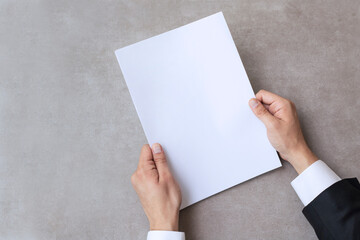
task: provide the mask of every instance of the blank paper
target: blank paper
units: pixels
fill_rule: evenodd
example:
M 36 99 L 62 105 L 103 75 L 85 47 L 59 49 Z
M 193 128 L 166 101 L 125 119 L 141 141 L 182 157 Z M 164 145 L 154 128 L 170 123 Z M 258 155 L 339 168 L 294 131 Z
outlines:
M 221 12 L 132 45 L 116 50 L 116 55 L 146 136 L 150 145 L 156 142 L 161 144 L 166 154 L 172 171 L 181 188 L 182 194 L 182 209 L 219 192 L 281 166 L 277 154 L 268 141 L 265 127 L 254 115 L 248 105 L 249 100 L 254 94 L 241 60 L 223 15 Z

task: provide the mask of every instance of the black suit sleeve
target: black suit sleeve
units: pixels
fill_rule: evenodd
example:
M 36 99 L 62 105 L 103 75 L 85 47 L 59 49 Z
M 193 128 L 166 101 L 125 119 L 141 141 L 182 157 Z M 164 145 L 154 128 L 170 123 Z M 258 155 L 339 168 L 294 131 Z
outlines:
M 333 240 L 360 240 L 360 184 L 356 178 L 342 180 L 334 184 L 325 190 L 303 209 L 303 213 L 313 227 L 317 235 L 320 240 L 328 239 Z

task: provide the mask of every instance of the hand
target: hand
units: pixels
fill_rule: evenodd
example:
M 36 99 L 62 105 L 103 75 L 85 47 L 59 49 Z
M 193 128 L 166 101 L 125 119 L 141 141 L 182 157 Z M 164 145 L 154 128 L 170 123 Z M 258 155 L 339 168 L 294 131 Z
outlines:
M 148 144 L 147 144 L 142 147 L 138 167 L 134 174 L 131 176 L 131 181 L 140 199 L 141 203 L 150 223 L 150 230 L 178 231 L 179 210 L 181 202 L 181 192 L 177 183 L 170 172 L 164 152 L 162 149 L 161 145 L 156 143 L 152 147 L 152 151 Z
M 255 115 L 263 122 L 267 129 L 267 133 L 269 140 L 272 145 L 279 153 L 281 157 L 292 165 L 299 174 L 318 159 L 311 151 L 307 145 L 302 133 L 295 106 L 292 102 L 273 93 L 261 89 L 256 95 L 256 98 L 250 99 L 249 104 Z

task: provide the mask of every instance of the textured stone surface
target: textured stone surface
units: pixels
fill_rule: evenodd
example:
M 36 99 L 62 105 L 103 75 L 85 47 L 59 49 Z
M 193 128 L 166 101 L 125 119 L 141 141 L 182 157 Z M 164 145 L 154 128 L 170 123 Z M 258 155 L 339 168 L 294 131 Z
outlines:
M 342 177 L 360 177 L 360 129 L 358 121 L 360 114 L 360 2 L 356 0 L 305 1 L 285 0 L 228 0 L 128 1 L 95 1 L 83 0 L 71 1 L 1 0 L 0 5 L 0 239 L 52 240 L 83 239 L 145 239 L 148 227 L 148 223 L 130 183 L 130 176 L 136 167 L 140 147 L 146 140 L 114 54 L 114 50 L 196 20 L 219 11 L 223 11 L 255 91 L 264 88 L 289 98 L 296 103 L 308 142 L 317 155 L 326 162 Z M 290 185 L 290 181 L 296 176 L 295 171 L 285 162 L 284 167 L 237 186 L 181 211 L 181 230 L 186 231 L 187 239 L 316 239 L 314 232 L 301 213 L 302 205 Z

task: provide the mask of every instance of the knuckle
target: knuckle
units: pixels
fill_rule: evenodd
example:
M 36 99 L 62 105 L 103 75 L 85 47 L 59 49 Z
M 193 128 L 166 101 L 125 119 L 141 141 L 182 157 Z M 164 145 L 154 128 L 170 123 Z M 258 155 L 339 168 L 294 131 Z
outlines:
M 289 100 L 287 98 L 286 102 L 287 106 L 291 107 L 293 103 Z
M 295 110 L 296 108 L 296 106 L 294 102 L 290 101 L 290 105 L 291 109 Z
M 264 90 L 263 89 L 259 90 L 255 95 L 257 98 L 260 94 L 261 96 L 264 92 Z
M 131 182 L 134 186 L 136 184 L 137 180 L 137 176 L 136 172 L 132 174 L 131 178 Z
M 166 159 L 165 156 L 160 156 L 155 158 L 154 157 L 154 161 L 157 163 L 166 163 Z

